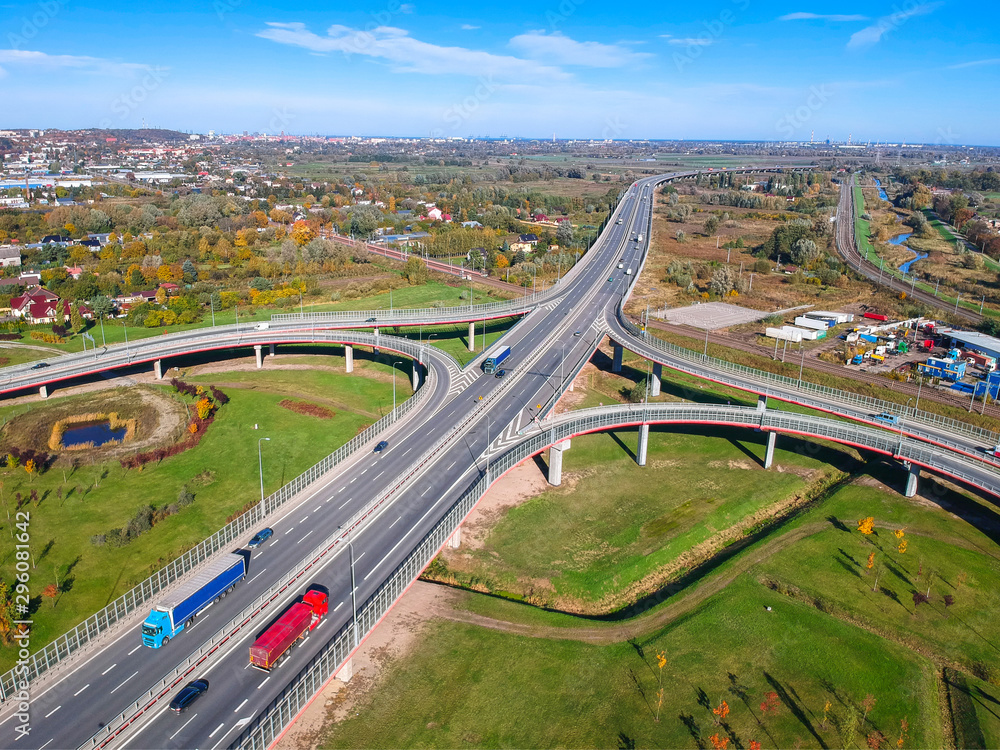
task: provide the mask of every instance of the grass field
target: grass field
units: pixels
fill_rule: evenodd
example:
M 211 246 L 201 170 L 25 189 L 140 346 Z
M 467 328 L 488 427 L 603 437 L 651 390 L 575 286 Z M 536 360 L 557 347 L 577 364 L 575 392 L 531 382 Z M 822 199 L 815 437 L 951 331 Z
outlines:
M 448 554 L 432 573 L 501 594 L 569 611 L 601 613 L 617 610 L 657 590 L 696 562 L 690 552 L 720 533 L 731 540 L 741 539 L 751 527 L 772 515 L 775 504 L 789 503 L 821 484 L 829 468 L 823 459 L 854 465 L 845 453 L 789 439 L 783 441 L 775 459 L 783 471 L 764 473 L 757 462 L 762 455 L 764 439 L 746 431 L 676 429 L 659 431 L 655 428 L 650 433 L 648 468 L 639 467 L 631 454 L 636 442 L 636 431 L 624 430 L 575 438 L 564 458 L 565 485 L 548 491 L 509 511 L 489 534 L 482 548 Z M 669 480 L 669 492 L 660 482 L 650 482 L 650 469 Z
M 386 664 L 378 683 L 354 715 L 329 729 L 320 746 L 326 748 L 440 747 L 568 747 L 711 747 L 710 735 L 729 739 L 734 747 L 748 747 L 752 740 L 767 746 L 863 747 L 865 734 L 879 729 L 894 742 L 904 716 L 912 727 L 905 747 L 941 747 L 933 666 L 922 657 L 743 579 L 709 600 L 694 613 L 651 634 L 608 646 L 527 637 L 435 620 L 408 658 Z M 772 691 L 781 705 L 773 714 L 758 708 Z M 711 711 L 725 699 L 731 712 L 721 721 Z M 860 704 L 869 693 L 878 699 L 866 718 Z M 667 657 L 662 672 L 656 664 L 658 651 Z M 662 676 L 663 702 L 658 704 Z M 831 706 L 824 721 L 825 703 Z
M 269 494 L 351 438 L 393 402 L 386 367 L 379 379 L 324 372 L 261 372 L 223 374 L 191 380 L 220 385 L 231 398 L 196 448 L 137 470 L 124 471 L 116 461 L 65 469 L 58 464 L 47 473 L 32 479 L 21 469 L 0 469 L 0 488 L 13 514 L 15 493 L 37 489 L 41 499 L 36 508 L 29 503 L 31 548 L 35 564 L 31 581 L 35 607 L 32 646 L 39 647 L 110 602 L 163 564 L 223 526 L 228 516 L 258 498 L 257 437 L 271 436 L 272 442 L 263 446 L 264 488 Z M 163 520 L 126 547 L 92 546 L 90 537 L 126 524 L 139 507 L 149 504 L 160 507 L 174 502 L 185 485 L 195 493 L 195 502 Z M 308 399 L 333 409 L 337 415 L 330 420 L 300 415 L 277 405 L 289 396 Z M 46 405 L 74 401 L 82 412 L 91 412 L 92 393 L 31 406 L 30 418 L 43 419 Z M 14 545 L 5 545 L 0 553 L 0 574 L 9 581 L 14 569 Z M 64 591 L 56 600 L 41 600 L 40 591 L 57 578 Z M 0 656 L 0 669 L 10 667 L 16 655 L 7 649 Z M 408 378 L 397 378 L 401 399 L 410 393 Z M 25 413 L 25 406 L 0 408 L 0 416 Z M 11 532 L 3 517 L 0 539 Z

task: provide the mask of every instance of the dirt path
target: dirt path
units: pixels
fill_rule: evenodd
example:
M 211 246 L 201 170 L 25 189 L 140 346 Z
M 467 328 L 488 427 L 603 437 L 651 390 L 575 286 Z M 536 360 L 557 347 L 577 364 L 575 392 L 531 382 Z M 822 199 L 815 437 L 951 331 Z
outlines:
M 61 350 L 43 346 L 16 342 L 0 342 L 0 348 L 13 348 L 28 349 L 47 352 L 53 356 L 61 355 L 65 353 Z

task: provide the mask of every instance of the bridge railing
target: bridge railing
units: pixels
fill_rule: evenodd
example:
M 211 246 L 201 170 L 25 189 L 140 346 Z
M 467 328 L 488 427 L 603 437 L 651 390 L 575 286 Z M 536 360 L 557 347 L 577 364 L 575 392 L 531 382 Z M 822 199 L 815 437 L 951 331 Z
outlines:
M 314 322 L 323 323 L 350 322 L 370 322 L 373 326 L 382 325 L 392 325 L 392 321 L 378 321 L 379 317 L 389 317 L 393 320 L 408 320 L 461 317 L 465 316 L 480 317 L 484 315 L 495 315 L 508 313 L 512 315 L 520 314 L 532 309 L 551 295 L 551 290 L 514 299 L 471 305 L 435 308 L 400 308 L 372 310 L 317 312 L 303 313 L 280 313 L 271 315 L 271 321 L 278 323 Z
M 931 425 L 968 436 L 994 446 L 1000 438 L 997 433 L 956 419 L 886 401 L 759 370 L 713 357 L 701 355 L 696 352 L 662 340 L 640 329 L 619 310 L 618 319 L 623 328 L 648 346 L 683 360 L 764 383 L 776 385 L 819 397 L 834 400 L 867 410 L 872 413 L 889 412 L 919 423 Z M 697 374 L 697 368 L 691 372 Z
M 421 404 L 433 390 L 433 384 L 437 376 L 433 368 L 428 368 L 428 381 L 413 396 L 330 454 L 208 538 L 172 561 L 95 614 L 31 655 L 27 661 L 26 672 L 15 675 L 14 668 L 0 675 L 0 701 L 16 692 L 15 685 L 19 682 L 32 681 L 79 650 L 115 624 L 148 605 L 154 597 L 212 556 L 255 527 L 303 490 L 321 479 L 403 416 Z M 411 343 L 403 339 L 393 339 L 394 347 L 399 342 Z

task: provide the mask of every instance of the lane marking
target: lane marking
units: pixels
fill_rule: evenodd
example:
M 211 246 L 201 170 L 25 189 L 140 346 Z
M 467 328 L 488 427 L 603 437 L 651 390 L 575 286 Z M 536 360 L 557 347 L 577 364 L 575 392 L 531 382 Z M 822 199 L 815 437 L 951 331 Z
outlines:
M 256 575 L 247 582 L 251 583 L 264 572 L 266 571 L 266 568 L 264 568 Z
M 188 721 L 184 723 L 181 727 L 170 736 L 169 739 L 173 739 L 198 715 L 195 712 Z
M 243 702 L 233 711 L 235 713 L 239 711 L 248 701 L 250 699 L 246 698 L 245 698 Z
M 450 471 L 452 467 L 454 467 L 457 462 L 457 460 L 455 461 L 453 461 L 446 470 L 446 471 Z
M 61 705 L 57 706 L 57 707 L 47 714 L 46 714 L 44 718 L 48 718 L 54 714 L 56 712 L 61 709 Z
M 296 545 L 300 543 L 311 534 L 312 534 L 315 529 L 311 530 L 296 542 Z
M 258 690 L 270 679 L 270 675 L 268 675 L 260 684 L 256 689 Z
M 344 601 L 342 601 L 332 610 L 335 612 L 341 607 L 344 605 Z
M 384 469 L 383 471 L 373 478 L 373 481 L 377 480 L 385 473 Z
M 129 677 L 121 683 L 114 689 L 111 692 L 112 694 L 123 686 L 130 680 L 138 674 L 138 670 Z
M 392 528 L 400 519 L 401 521 L 401 516 L 400 516 L 391 524 L 389 528 Z
M 218 731 L 224 727 L 224 723 L 223 721 L 209 736 L 209 738 L 213 738 Z
M 106 675 L 109 672 L 114 669 L 117 665 L 117 663 L 114 663 L 114 664 L 103 672 L 102 671 L 102 676 Z
M 54 737 L 42 745 L 40 746 L 39 750 L 42 750 L 52 742 L 53 742 L 55 738 Z
M 343 508 L 350 502 L 351 502 L 351 498 L 348 498 L 344 503 L 340 505 L 338 509 L 342 509 Z
M 368 469 L 367 468 L 363 470 L 362 469 L 361 475 L 365 475 L 363 474 L 367 473 Z
M 144 646 L 141 642 L 137 647 L 130 651 L 129 651 L 127 655 L 131 655 Z
M 431 490 L 431 488 L 429 485 L 424 491 L 420 493 L 420 497 L 423 497 L 427 492 Z
M 349 483 L 350 484 L 354 483 L 357 479 L 357 477 L 353 477 Z
M 366 554 L 366 550 L 365 552 L 363 552 L 356 558 L 355 559 L 355 564 Z
M 75 693 L 74 692 L 74 697 L 78 696 L 80 694 L 90 686 L 90 683 L 87 683 L 85 686 Z

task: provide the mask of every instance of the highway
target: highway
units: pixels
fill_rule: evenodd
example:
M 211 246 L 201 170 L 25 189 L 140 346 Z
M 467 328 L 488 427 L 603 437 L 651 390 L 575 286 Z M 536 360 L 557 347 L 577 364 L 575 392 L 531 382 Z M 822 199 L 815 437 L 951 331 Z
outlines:
M 304 499 L 267 522 L 276 532 L 273 540 L 251 554 L 248 577 L 233 593 L 198 618 L 194 626 L 158 651 L 140 645 L 138 621 L 68 662 L 67 668 L 43 679 L 32 696 L 32 733 L 28 739 L 17 739 L 10 714 L 0 714 L 0 744 L 4 747 L 60 748 L 82 745 L 263 592 L 306 558 L 311 546 L 332 536 L 374 498 L 390 492 L 377 513 L 351 533 L 352 550 L 338 542 L 337 553 L 316 564 L 302 584 L 289 589 L 189 677 L 176 677 L 177 686 L 196 676 L 209 678 L 211 689 L 188 713 L 177 717 L 165 710 L 173 689 L 114 743 L 128 747 L 221 747 L 234 740 L 257 715 L 280 696 L 289 679 L 352 621 L 349 555 L 354 559 L 357 601 L 360 608 L 487 468 L 487 445 L 507 446 L 538 433 L 537 419 L 543 417 L 574 370 L 588 359 L 605 334 L 653 361 L 714 380 L 738 377 L 715 366 L 667 353 L 636 332 L 619 307 L 639 273 L 648 247 L 653 187 L 669 177 L 660 176 L 641 181 L 628 190 L 617 212 L 623 223 L 610 223 L 595 248 L 553 290 L 530 301 L 530 313 L 503 338 L 513 348 L 507 377 L 461 374 L 466 388 L 456 388 L 457 366 L 435 350 L 361 331 L 315 329 L 290 320 L 259 331 L 247 326 L 203 330 L 139 341 L 125 354 L 116 346 L 94 360 L 76 354 L 54 363 L 51 372 L 13 368 L 4 386 L 11 391 L 111 367 L 195 351 L 310 339 L 356 341 L 413 354 L 439 376 L 428 381 L 435 390 L 421 409 L 388 436 L 389 448 L 380 455 L 362 452 Z M 330 616 L 280 667 L 268 675 L 248 667 L 247 646 L 308 585 L 322 585 L 330 591 Z M 980 485 L 990 483 L 995 467 L 970 457 L 982 446 L 963 434 L 906 422 L 905 435 L 917 432 L 915 441 L 898 434 L 899 445 L 955 476 L 975 474 Z M 816 396 L 745 377 L 737 387 L 800 403 Z M 888 444 L 897 440 L 895 431 L 848 425 L 853 440 L 882 440 L 874 449 L 897 454 Z M 827 410 L 865 422 L 869 414 L 830 398 Z M 778 428 L 798 434 L 834 435 L 792 426 Z M 944 449 L 926 447 L 926 440 L 943 445 Z M 417 324 L 412 317 L 400 317 L 404 324 Z

